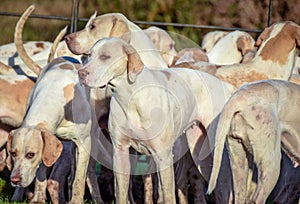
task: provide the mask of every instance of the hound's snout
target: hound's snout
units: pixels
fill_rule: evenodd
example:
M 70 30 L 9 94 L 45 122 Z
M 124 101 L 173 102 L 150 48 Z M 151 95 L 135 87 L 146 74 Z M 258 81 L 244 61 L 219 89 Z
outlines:
M 71 42 L 73 38 L 71 34 L 68 35 L 64 37 L 66 38 L 64 38 L 66 43 L 67 43 L 67 44 Z
M 20 176 L 14 176 L 12 177 L 11 178 L 11 183 L 15 184 L 13 185 L 18 185 L 21 181 L 21 180 Z

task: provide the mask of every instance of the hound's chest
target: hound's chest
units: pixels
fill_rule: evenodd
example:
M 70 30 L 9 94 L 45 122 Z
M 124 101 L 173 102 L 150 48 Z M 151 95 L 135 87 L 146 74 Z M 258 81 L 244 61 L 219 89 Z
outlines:
M 132 139 L 132 143 L 136 143 L 137 144 L 139 140 L 144 140 L 147 138 L 151 137 L 151 132 L 149 132 L 149 128 L 151 128 L 151 119 L 147 118 L 147 119 L 140 118 L 139 115 L 133 112 L 127 112 L 125 113 L 120 111 L 114 112 L 116 111 L 111 111 L 110 113 L 109 122 L 110 126 L 113 131 L 117 131 L 127 136 L 131 139 Z

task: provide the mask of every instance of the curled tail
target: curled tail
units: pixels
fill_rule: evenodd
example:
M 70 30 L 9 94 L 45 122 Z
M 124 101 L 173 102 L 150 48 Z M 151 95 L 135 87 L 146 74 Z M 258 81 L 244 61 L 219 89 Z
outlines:
M 220 169 L 222 158 L 225 142 L 228 133 L 229 133 L 232 120 L 236 111 L 236 108 L 227 103 L 224 107 L 223 111 L 221 113 L 218 124 L 216 132 L 215 143 L 214 155 L 213 160 L 213 165 L 211 174 L 208 187 L 207 194 L 211 194 L 214 189 L 216 185 L 218 176 Z
M 50 63 L 54 58 L 55 53 L 57 49 L 59 43 L 63 38 L 65 35 L 67 31 L 68 26 L 67 26 L 63 28 L 59 33 L 55 39 L 51 48 L 48 58 L 47 62 Z
M 42 68 L 30 58 L 25 49 L 23 44 L 22 35 L 22 31 L 25 23 L 29 16 L 33 11 L 36 8 L 34 7 L 36 6 L 32 5 L 28 7 L 19 20 L 15 28 L 14 41 L 15 44 L 19 55 L 27 67 L 28 66 L 37 76 Z M 22 70 L 26 73 L 28 73 L 24 70 Z

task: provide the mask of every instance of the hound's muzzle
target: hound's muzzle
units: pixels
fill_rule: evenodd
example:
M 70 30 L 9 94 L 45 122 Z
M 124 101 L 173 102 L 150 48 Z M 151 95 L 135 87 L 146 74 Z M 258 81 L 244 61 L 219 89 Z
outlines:
M 18 175 L 14 175 L 16 176 L 12 176 L 11 179 L 10 177 L 12 185 L 16 186 L 20 185 L 21 181 L 21 177 Z

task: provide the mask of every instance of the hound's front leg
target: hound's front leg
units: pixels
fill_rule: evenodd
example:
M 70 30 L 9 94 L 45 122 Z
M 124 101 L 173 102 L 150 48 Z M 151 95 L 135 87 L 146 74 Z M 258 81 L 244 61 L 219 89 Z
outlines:
M 31 199 L 30 203 L 43 203 L 46 201 L 46 197 L 47 179 L 47 167 L 42 163 L 41 163 L 37 172 L 35 183 L 34 193 L 34 197 Z
M 83 203 L 85 186 L 86 177 L 88 165 L 89 164 L 90 154 L 91 142 L 90 137 L 88 137 L 78 143 L 76 143 L 77 149 L 76 148 L 77 155 L 76 164 L 76 168 L 74 180 L 72 187 L 72 196 L 71 200 L 68 204 L 76 204 Z
M 97 161 L 92 157 L 90 157 L 89 166 L 88 164 L 87 179 L 87 183 L 90 193 L 92 197 L 93 203 L 101 204 L 104 203 L 100 194 L 99 183 L 98 185 L 96 170 L 96 165 Z
M 161 184 L 162 190 L 163 195 L 159 195 L 160 198 L 163 197 L 163 199 L 158 199 L 163 201 L 164 204 L 172 204 L 176 203 L 175 192 L 175 183 L 174 174 L 173 161 L 173 157 L 172 150 L 168 150 L 159 152 L 159 153 L 156 158 L 156 155 L 154 158 L 158 168 L 159 174 L 159 183 Z
M 114 148 L 114 153 L 113 162 L 114 160 L 113 166 L 115 177 L 115 191 L 116 203 L 118 204 L 122 204 L 129 203 L 128 197 L 128 193 L 130 176 L 130 169 L 129 148 L 127 147 L 123 148 L 125 147 L 118 146 L 120 147 Z

